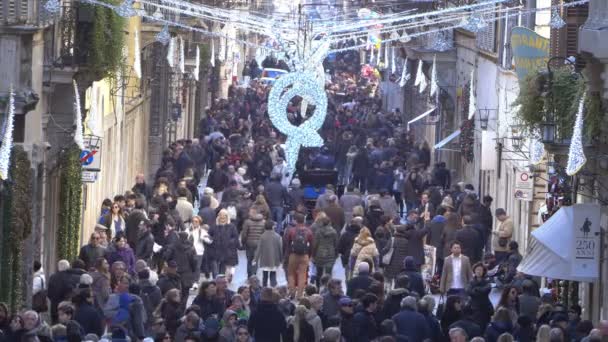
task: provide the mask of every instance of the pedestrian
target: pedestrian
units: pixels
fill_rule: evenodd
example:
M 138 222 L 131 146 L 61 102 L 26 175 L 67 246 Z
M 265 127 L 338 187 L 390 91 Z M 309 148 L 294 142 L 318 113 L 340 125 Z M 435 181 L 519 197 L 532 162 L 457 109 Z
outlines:
M 217 287 L 215 281 L 203 281 L 201 284 L 197 295 L 191 304 L 196 305 L 201 309 L 201 319 L 206 320 L 212 316 L 219 317 L 223 314 L 224 309 L 222 303 L 218 300 L 217 295 Z
M 266 222 L 262 214 L 258 213 L 255 208 L 250 208 L 248 216 L 243 225 L 240 237 L 245 248 L 247 260 L 247 276 L 249 277 L 257 273 L 257 267 L 253 265 L 255 253 L 260 241 L 261 237 L 265 230 Z
M 279 342 L 287 340 L 287 327 L 285 318 L 278 308 L 277 304 L 274 299 L 274 294 L 272 288 L 264 287 L 261 292 L 260 301 L 256 310 L 252 314 L 248 322 L 248 330 L 256 342 Z
M 424 283 L 422 275 L 416 266 L 414 259 L 412 256 L 405 257 L 403 271 L 397 276 L 406 276 L 409 281 L 408 291 L 415 293 L 420 297 L 424 296 L 425 292 L 424 287 Z
M 109 297 L 112 291 L 111 288 L 111 281 L 110 266 L 105 258 L 101 257 L 96 260 L 94 271 L 88 273 L 92 276 L 93 281 L 91 285 L 91 290 L 93 291 L 95 307 L 99 309 L 103 308 Z
M 482 242 L 483 237 L 473 226 L 473 220 L 472 216 L 467 214 L 467 215 L 462 216 L 462 226 L 457 230 L 455 234 L 454 239 L 461 243 L 462 253 L 470 259 L 471 263 L 478 263 L 481 259 L 483 246 Z
M 219 274 L 225 274 L 231 281 L 234 266 L 236 266 L 238 262 L 237 250 L 239 245 L 239 237 L 236 227 L 232 224 L 227 210 L 223 209 L 218 213 L 215 225 L 210 228 L 209 233 L 210 237 L 213 241 L 213 272 L 216 277 Z
M 493 245 L 494 253 L 496 257 L 496 262 L 500 264 L 505 261 L 508 257 L 508 245 L 511 240 L 514 233 L 514 225 L 512 219 L 508 217 L 506 211 L 502 208 L 498 208 L 495 212 L 496 219 L 500 222 L 497 228 L 493 233 L 494 241 Z
M 357 267 L 358 273 L 347 282 L 347 296 L 353 297 L 357 290 L 364 290 L 364 293 L 368 291 L 374 280 L 370 275 L 370 267 L 369 263 L 365 262 L 361 262 Z
M 118 202 L 113 202 L 108 213 L 104 215 L 100 221 L 100 223 L 107 228 L 108 240 L 112 240 L 119 233 L 123 233 L 126 229 L 126 225 L 122 208 Z
M 462 297 L 454 295 L 448 295 L 444 305 L 444 310 L 440 318 L 441 329 L 444 335 L 444 339 L 449 339 L 449 327 L 455 322 L 461 319 L 463 315 L 462 310 L 464 305 Z
M 281 233 L 283 230 L 283 219 L 284 209 L 289 203 L 289 195 L 286 188 L 281 184 L 281 176 L 276 174 L 271 176 L 271 181 L 265 185 L 264 190 L 264 195 L 269 205 L 272 218 L 277 224 L 278 233 Z
M 100 234 L 97 232 L 93 232 L 90 237 L 87 245 L 83 246 L 80 250 L 79 257 L 85 264 L 85 268 L 87 271 L 93 269 L 96 261 L 99 257 L 103 257 L 105 253 L 105 248 L 99 245 L 100 239 Z
M 154 252 L 154 236 L 152 235 L 150 222 L 146 220 L 147 221 L 140 221 L 138 227 L 137 238 L 134 250 L 137 260 L 142 260 L 147 263 L 152 261 L 152 257 Z
M 497 309 L 495 314 L 492 320 L 487 327 L 485 331 L 485 338 L 487 342 L 497 342 L 502 334 L 508 333 L 509 334 L 513 334 L 515 329 L 513 324 L 509 310 L 506 308 L 502 307 Z
M 163 299 L 154 314 L 154 316 L 162 318 L 164 320 L 167 331 L 172 337 L 175 337 L 176 332 L 180 324 L 180 320 L 183 314 L 180 291 L 177 289 L 171 289 L 165 294 Z
M 377 336 L 378 332 L 377 324 L 374 317 L 378 304 L 378 299 L 375 295 L 367 293 L 361 300 L 362 310 L 358 311 L 354 316 L 353 321 L 355 341 L 358 342 L 366 342 L 371 341 Z
M 401 311 L 392 317 L 397 334 L 398 335 L 405 337 L 410 341 L 415 342 L 421 342 L 430 337 L 431 336 L 430 329 L 424 316 L 417 311 L 417 303 L 416 298 L 409 296 L 404 298 L 401 304 Z
M 359 234 L 355 240 L 351 250 L 349 268 L 353 275 L 357 276 L 358 270 L 354 269 L 355 265 L 358 265 L 363 262 L 367 262 L 370 266 L 370 269 L 376 269 L 379 265 L 379 253 L 374 240 L 369 229 L 365 227 L 361 229 Z
M 328 274 L 331 276 L 333 267 L 337 257 L 336 252 L 338 244 L 338 234 L 327 216 L 323 215 L 318 215 L 315 221 L 316 228 L 314 232 L 314 237 L 312 255 L 312 259 L 317 271 L 316 278 L 316 284 L 319 288 L 321 278 L 324 274 Z
M 170 260 L 172 261 L 167 262 L 167 266 L 164 271 L 160 276 L 157 285 L 161 291 L 161 293 L 164 297 L 168 291 L 174 289 L 178 289 L 182 293 L 182 283 L 180 275 L 178 273 L 178 263 L 174 260 Z
M 205 224 L 202 224 L 202 218 L 196 214 L 192 219 L 192 223 L 188 231 L 189 239 L 192 243 L 195 250 L 195 255 L 196 267 L 194 271 L 193 280 L 193 288 L 194 290 L 198 289 L 198 282 L 200 281 L 200 277 L 202 266 L 203 261 L 206 249 L 206 246 L 211 244 L 212 242 L 211 238 L 209 234 L 209 226 Z
M 440 274 L 443 264 L 443 260 L 445 257 L 443 253 L 443 240 L 444 228 L 446 224 L 446 220 L 445 216 L 446 210 L 444 207 L 438 207 L 436 211 L 436 215 L 432 219 L 428 226 L 429 228 L 429 232 L 427 238 L 427 240 L 431 246 L 435 247 L 436 270 L 433 270 L 433 274 Z
M 127 271 L 130 275 L 135 275 L 135 256 L 133 251 L 127 243 L 124 233 L 120 232 L 115 235 L 113 243 L 106 251 L 105 257 L 110 265 L 114 264 L 115 262 L 120 261 L 126 265 Z
M 329 218 L 334 229 L 339 235 L 341 232 L 345 224 L 345 213 L 343 208 L 339 205 L 338 201 L 338 197 L 336 195 L 332 195 L 328 197 L 328 205 L 322 210 L 327 216 Z
M 286 233 L 284 250 L 288 261 L 287 275 L 289 288 L 291 295 L 295 294 L 297 298 L 301 297 L 306 284 L 308 263 L 312 254 L 314 239 L 312 232 L 304 223 L 304 215 L 297 213 L 293 216 L 297 225 Z
M 473 315 L 472 319 L 483 329 L 487 326 L 491 318 L 494 313 L 494 309 L 489 297 L 492 288 L 490 282 L 486 279 L 487 270 L 482 263 L 477 263 L 472 267 L 473 271 L 473 276 L 466 289 L 466 293 L 471 299 L 470 304 L 473 311 Z
M 503 288 L 500 299 L 496 307 L 496 311 L 502 308 L 507 309 L 511 319 L 513 327 L 517 323 L 519 303 L 518 300 L 519 300 L 517 288 L 511 285 L 508 285 Z
M 359 206 L 364 206 L 364 202 L 360 194 L 358 189 L 352 183 L 347 186 L 347 191 L 340 197 L 339 202 L 340 207 L 344 210 L 344 217 L 345 223 L 350 223 L 353 216 L 353 211 L 354 207 Z
M 349 279 L 352 273 L 350 271 L 348 266 L 349 264 L 351 252 L 352 246 L 353 248 L 354 241 L 359 234 L 361 229 L 363 228 L 363 217 L 353 217 L 350 223 L 345 230 L 340 236 L 338 242 L 337 253 L 341 255 L 341 259 L 342 265 L 345 271 L 345 279 Z
M 442 272 L 440 286 L 440 291 L 442 294 L 453 295 L 457 295 L 461 296 L 464 295 L 465 289 L 472 277 L 472 271 L 470 262 L 468 257 L 461 254 L 461 244 L 457 241 L 451 242 L 451 254 L 447 257 L 445 259 Z
M 443 249 L 442 254 L 444 259 L 451 254 L 451 242 L 456 241 L 455 237 L 456 231 L 460 228 L 462 224 L 462 220 L 460 216 L 456 213 L 446 213 L 446 222 L 443 231 L 441 240 L 442 240 Z
M 138 339 L 143 339 L 145 336 L 144 324 L 145 318 L 145 312 L 141 298 L 128 292 L 130 280 L 128 275 L 124 275 L 117 280 L 113 295 L 112 293 L 103 308 L 104 316 L 109 322 L 109 328 L 113 328 L 117 327 L 126 331 L 131 340 Z
M 145 210 L 145 199 L 137 198 L 134 205 L 133 210 L 126 216 L 125 221 L 125 235 L 129 244 L 133 250 L 136 250 L 136 247 L 138 239 L 141 223 L 149 221 L 147 214 Z
M 270 278 L 270 286 L 274 288 L 277 284 L 276 275 L 277 271 L 281 264 L 283 259 L 282 254 L 283 249 L 281 236 L 274 230 L 274 223 L 268 220 L 265 224 L 265 231 L 260 237 L 259 243 L 255 252 L 253 261 L 262 272 L 263 276 L 263 285 L 264 287 L 268 286 L 268 282 Z
M 193 284 L 199 280 L 194 277 L 197 269 L 196 252 L 191 241 L 189 239 L 188 233 L 184 231 L 179 233 L 179 239 L 170 245 L 163 256 L 168 262 L 175 261 L 177 265 L 177 272 L 181 281 L 181 298 L 187 299 L 189 295 L 189 291 Z M 181 309 L 185 309 L 185 300 L 184 302 Z
M 73 318 L 82 328 L 84 335 L 89 334 L 96 334 L 97 336 L 101 336 L 104 330 L 103 317 L 100 310 L 94 306 L 95 299 L 92 290 L 89 288 L 85 289 L 81 289 L 77 295 L 72 300 L 76 306 Z

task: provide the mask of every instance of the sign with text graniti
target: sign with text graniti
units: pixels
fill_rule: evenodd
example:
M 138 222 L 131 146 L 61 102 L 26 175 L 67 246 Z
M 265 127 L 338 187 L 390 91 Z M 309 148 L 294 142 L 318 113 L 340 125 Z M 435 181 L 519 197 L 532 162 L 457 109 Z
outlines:
M 514 64 L 518 78 L 521 82 L 525 78 L 528 73 L 537 69 L 546 68 L 546 64 L 550 56 L 550 43 L 549 39 L 543 37 L 533 31 L 523 27 L 516 27 L 511 30 L 511 38 L 510 43 L 512 51 Z

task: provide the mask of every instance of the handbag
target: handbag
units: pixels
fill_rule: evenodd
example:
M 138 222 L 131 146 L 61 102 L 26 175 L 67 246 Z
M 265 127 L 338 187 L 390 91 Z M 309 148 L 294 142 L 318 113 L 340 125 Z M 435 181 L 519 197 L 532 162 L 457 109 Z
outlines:
M 436 314 L 437 319 L 441 320 L 442 316 L 444 312 L 445 303 L 444 301 L 444 297 L 443 293 L 440 297 L 439 302 L 436 309 Z
M 390 247 L 388 251 L 383 255 L 382 260 L 382 264 L 385 265 L 389 265 L 391 261 L 394 250 L 394 237 L 391 237 L 390 243 Z

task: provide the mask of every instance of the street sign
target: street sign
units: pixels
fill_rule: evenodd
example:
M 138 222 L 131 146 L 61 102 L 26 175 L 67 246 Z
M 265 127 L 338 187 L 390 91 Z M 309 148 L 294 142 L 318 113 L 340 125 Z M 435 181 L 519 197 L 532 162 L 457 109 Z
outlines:
M 84 144 L 84 148 L 80 154 L 80 160 L 84 171 L 100 171 L 101 165 L 101 155 L 99 147 L 100 147 L 100 142 L 98 139 L 95 143 L 95 145 L 92 144 L 92 139 L 85 139 Z
M 93 183 L 95 182 L 97 178 L 98 172 L 91 171 L 87 171 L 83 170 L 82 175 L 82 182 L 87 183 Z
M 514 195 L 516 199 L 524 201 L 532 201 L 533 199 L 534 181 L 533 174 L 526 171 L 516 171 L 515 176 Z

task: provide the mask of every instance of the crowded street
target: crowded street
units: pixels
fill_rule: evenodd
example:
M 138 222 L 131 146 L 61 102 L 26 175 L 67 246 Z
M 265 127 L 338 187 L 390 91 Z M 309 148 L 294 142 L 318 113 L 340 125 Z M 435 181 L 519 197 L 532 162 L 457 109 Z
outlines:
M 605 0 L 410 0 L 0 0 L 0 331 L 0 342 L 97 342 L 102 341 L 163 342 L 608 342 L 608 308 L 606 260 L 608 219 L 608 118 L 608 7 Z

